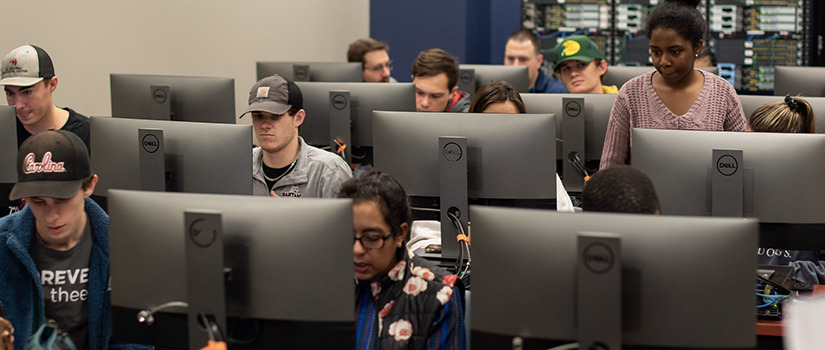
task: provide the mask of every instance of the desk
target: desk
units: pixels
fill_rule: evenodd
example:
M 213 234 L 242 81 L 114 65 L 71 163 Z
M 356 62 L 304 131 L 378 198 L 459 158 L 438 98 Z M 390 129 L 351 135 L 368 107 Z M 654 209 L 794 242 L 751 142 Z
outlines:
M 783 320 L 766 320 L 758 319 L 756 325 L 756 331 L 758 338 L 758 349 L 782 349 L 783 324 Z M 814 285 L 812 293 L 813 295 L 825 294 L 825 285 Z

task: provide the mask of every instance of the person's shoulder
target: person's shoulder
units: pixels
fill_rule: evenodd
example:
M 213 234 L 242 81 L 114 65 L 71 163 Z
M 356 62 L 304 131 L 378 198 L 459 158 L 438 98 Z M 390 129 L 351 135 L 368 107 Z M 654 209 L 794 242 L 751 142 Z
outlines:
M 307 158 L 310 164 L 320 165 L 337 170 L 345 170 L 351 173 L 351 170 L 342 157 L 334 153 L 306 144 L 305 145 L 308 151 Z

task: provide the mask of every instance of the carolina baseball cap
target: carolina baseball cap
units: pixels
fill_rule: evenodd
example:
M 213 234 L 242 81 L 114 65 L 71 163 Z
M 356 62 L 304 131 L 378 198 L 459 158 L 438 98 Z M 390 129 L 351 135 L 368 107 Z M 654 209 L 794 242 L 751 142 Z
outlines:
M 26 197 L 72 198 L 76 194 L 85 179 L 91 176 L 90 159 L 86 146 L 80 138 L 71 132 L 60 130 L 49 130 L 30 136 L 19 148 L 17 160 L 18 180 L 10 194 L 10 200 L 15 200 Z
M 41 81 L 45 78 L 51 78 L 55 76 L 54 66 L 50 57 L 42 48 L 32 45 L 23 45 L 13 50 L 6 55 L 0 65 L 0 85 L 21 86 L 31 86 Z
M 557 44 L 554 49 L 555 61 L 555 65 L 554 70 L 558 68 L 560 64 L 566 61 L 575 60 L 585 62 L 589 62 L 595 59 L 604 59 L 598 47 L 591 39 L 584 35 L 572 35 L 574 36 L 569 36 L 563 41 Z
M 248 101 L 249 105 L 246 111 L 240 117 L 248 113 L 256 111 L 261 111 L 279 115 L 286 113 L 292 107 L 303 108 L 303 101 L 302 94 L 298 86 L 290 80 L 277 75 L 273 75 L 262 79 L 255 83 L 251 89 Z

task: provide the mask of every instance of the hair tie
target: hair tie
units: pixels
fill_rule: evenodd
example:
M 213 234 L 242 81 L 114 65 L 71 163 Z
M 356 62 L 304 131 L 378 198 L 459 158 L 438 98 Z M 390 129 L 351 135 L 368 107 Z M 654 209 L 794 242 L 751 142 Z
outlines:
M 789 95 L 786 95 L 784 101 L 790 108 L 793 112 L 800 113 L 799 107 L 800 108 L 797 98 L 793 97 Z

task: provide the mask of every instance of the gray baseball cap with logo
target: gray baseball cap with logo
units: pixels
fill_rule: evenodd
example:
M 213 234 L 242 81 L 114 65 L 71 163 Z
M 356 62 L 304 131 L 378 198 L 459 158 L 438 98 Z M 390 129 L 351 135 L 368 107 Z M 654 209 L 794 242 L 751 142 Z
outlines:
M 298 86 L 294 82 L 279 75 L 273 75 L 257 81 L 250 90 L 249 105 L 244 113 L 239 117 L 242 117 L 248 113 L 258 111 L 267 112 L 276 115 L 281 115 L 289 111 L 291 107 L 303 108 L 303 101 L 302 94 Z

